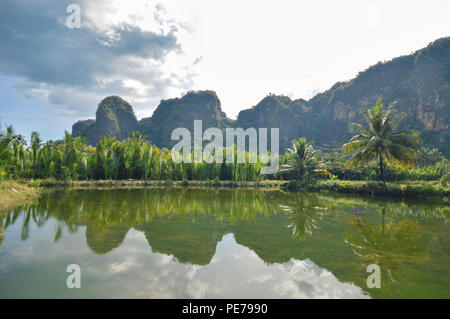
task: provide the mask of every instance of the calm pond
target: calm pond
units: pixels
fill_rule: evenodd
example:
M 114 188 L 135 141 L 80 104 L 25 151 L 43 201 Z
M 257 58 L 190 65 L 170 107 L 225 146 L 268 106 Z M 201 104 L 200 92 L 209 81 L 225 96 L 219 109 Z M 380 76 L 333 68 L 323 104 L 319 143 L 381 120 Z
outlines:
M 269 190 L 161 188 L 142 189 L 84 190 L 58 190 L 44 194 L 35 204 L 15 209 L 0 215 L 3 238 L 0 242 L 0 298 L 22 297 L 27 298 L 262 298 L 450 298 L 450 238 L 448 220 L 450 210 L 448 205 L 394 200 L 375 200 L 352 196 L 286 193 Z M 69 264 L 78 264 L 81 270 L 81 288 L 68 289 L 65 281 L 70 274 L 65 270 Z M 367 265 L 379 264 L 381 288 L 367 288 Z

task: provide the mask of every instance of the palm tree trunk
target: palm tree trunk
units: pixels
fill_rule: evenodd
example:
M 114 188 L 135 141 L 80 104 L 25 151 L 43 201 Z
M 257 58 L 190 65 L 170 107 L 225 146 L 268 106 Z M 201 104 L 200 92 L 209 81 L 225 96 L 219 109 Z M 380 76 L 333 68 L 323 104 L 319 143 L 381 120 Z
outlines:
M 384 173 L 383 162 L 382 155 L 380 151 L 379 156 L 379 163 L 381 178 L 383 182 L 384 184 L 385 182 Z

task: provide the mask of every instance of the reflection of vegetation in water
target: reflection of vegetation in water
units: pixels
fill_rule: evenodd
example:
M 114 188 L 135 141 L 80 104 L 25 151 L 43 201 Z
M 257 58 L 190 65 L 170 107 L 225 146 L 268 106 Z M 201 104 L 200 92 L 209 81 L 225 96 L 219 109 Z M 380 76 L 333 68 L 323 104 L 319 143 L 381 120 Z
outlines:
M 100 191 L 79 190 L 75 192 L 67 191 L 59 191 L 43 195 L 37 204 L 22 209 L 17 209 L 6 215 L 4 221 L 6 227 L 15 222 L 19 215 L 23 213 L 22 240 L 28 239 L 30 221 L 32 220 L 39 227 L 52 217 L 59 221 L 55 234 L 55 241 L 59 240 L 65 231 L 72 233 L 76 232 L 79 226 L 87 226 L 86 236 L 88 245 L 95 253 L 104 254 L 121 244 L 129 228 L 134 227 L 144 229 L 144 225 L 149 225 L 154 218 L 182 221 L 186 218 L 196 228 L 195 223 L 203 216 L 215 216 L 209 223 L 219 222 L 232 224 L 238 221 L 249 221 L 254 220 L 256 215 L 266 215 L 278 212 L 274 197 L 265 196 L 265 192 L 256 192 L 240 190 L 234 190 L 230 193 L 226 191 L 194 192 L 189 189 L 181 188 L 171 190 L 161 189 L 118 190 Z M 183 232 L 180 228 L 173 236 L 177 236 Z
M 310 259 L 317 265 L 330 271 L 341 281 L 354 283 L 366 289 L 366 266 L 371 263 L 379 264 L 385 277 L 382 282 L 392 282 L 390 286 L 382 285 L 382 292 L 368 291 L 372 296 L 417 296 L 418 281 L 425 285 L 434 285 L 431 289 L 437 297 L 445 282 L 435 281 L 436 273 L 448 273 L 447 265 L 449 260 L 444 253 L 448 243 L 448 227 L 445 217 L 445 206 L 406 202 L 373 200 L 359 197 L 284 193 L 277 191 L 215 189 L 205 190 L 182 188 L 149 188 L 128 190 L 60 190 L 45 194 L 36 204 L 13 210 L 3 216 L 0 223 L 5 230 L 13 224 L 18 224 L 22 239 L 27 240 L 35 231 L 30 232 L 32 226 L 42 227 L 49 221 L 56 222 L 53 238 L 56 242 L 68 234 L 85 229 L 86 243 L 95 254 L 106 254 L 122 244 L 130 228 L 143 232 L 153 252 L 175 256 L 180 262 L 202 265 L 209 264 L 215 254 L 217 244 L 226 233 L 233 233 L 237 243 L 247 247 L 268 264 Z M 355 207 L 360 207 L 363 213 L 358 220 L 354 215 L 348 220 L 348 212 Z
M 380 220 L 379 224 L 370 222 L 365 216 L 352 216 L 350 222 L 356 231 L 349 231 L 345 232 L 345 242 L 351 246 L 355 254 L 359 256 L 365 268 L 370 264 L 376 264 L 380 266 L 382 276 L 381 279 L 383 286 L 390 282 L 398 283 L 395 273 L 401 265 L 409 263 L 414 264 L 427 262 L 427 255 L 425 251 L 426 248 L 423 241 L 420 241 L 419 228 L 418 224 L 407 217 L 395 223 L 393 220 L 386 222 L 386 207 L 380 209 Z
M 331 206 L 324 203 L 326 201 L 319 201 L 317 196 L 302 196 L 291 199 L 287 205 L 279 205 L 286 214 L 288 221 L 288 226 L 292 231 L 292 235 L 301 239 L 305 239 L 306 235 L 312 235 L 314 229 L 318 229 L 318 221 L 323 218 L 324 212 Z

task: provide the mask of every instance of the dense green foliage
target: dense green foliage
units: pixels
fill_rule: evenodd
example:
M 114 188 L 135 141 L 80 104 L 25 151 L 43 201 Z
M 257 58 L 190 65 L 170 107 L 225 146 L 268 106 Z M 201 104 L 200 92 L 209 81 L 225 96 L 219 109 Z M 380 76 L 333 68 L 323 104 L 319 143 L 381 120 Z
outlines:
M 440 181 L 430 182 L 410 182 L 406 183 L 396 182 L 390 182 L 386 183 L 371 181 L 367 182 L 357 181 L 324 180 L 312 185 L 307 188 L 311 191 L 328 191 L 332 192 L 345 193 L 375 195 L 381 195 L 393 197 L 406 197 L 419 198 L 429 200 L 433 198 L 442 198 L 450 196 L 450 190 L 447 185 L 445 187 Z
M 420 164 L 418 163 L 413 167 L 407 167 L 393 163 L 384 167 L 384 176 L 386 181 L 404 181 L 408 180 L 413 181 L 427 181 L 438 180 L 443 176 L 448 174 L 449 164 L 447 159 L 443 158 L 438 161 L 424 162 Z M 373 181 L 381 179 L 379 165 L 377 162 L 372 162 L 365 165 L 355 166 L 348 166 L 347 161 L 341 154 L 335 153 L 323 155 L 326 169 L 340 180 L 366 180 Z
M 7 127 L 0 135 L 0 179 L 9 178 L 21 178 L 67 180 L 107 179 L 176 180 L 180 181 L 195 180 L 203 180 L 254 181 L 264 179 L 302 180 L 307 176 L 307 181 L 313 181 L 312 177 L 329 178 L 321 173 L 329 172 L 336 178 L 343 180 L 379 180 L 379 172 L 376 161 L 356 168 L 346 165 L 347 159 L 338 153 L 333 153 L 321 155 L 302 139 L 296 142 L 296 155 L 290 152 L 280 156 L 281 172 L 273 175 L 261 175 L 260 170 L 263 165 L 258 158 L 258 163 L 237 163 L 237 152 L 235 152 L 235 164 L 219 163 L 174 163 L 169 150 L 165 148 L 161 149 L 149 142 L 138 132 L 132 133 L 128 139 L 121 141 L 109 136 L 102 137 L 97 147 L 88 146 L 83 138 L 71 136 L 67 131 L 63 140 L 54 142 L 50 141 L 43 143 L 38 134 L 33 133 L 28 144 L 22 136 L 14 134 L 12 127 Z M 416 166 L 407 168 L 394 163 L 385 167 L 385 177 L 387 181 L 416 180 L 439 180 L 448 176 L 449 161 L 436 150 L 422 149 L 416 159 Z M 303 155 L 299 157 L 298 150 Z M 301 166 L 303 171 L 299 172 Z
M 253 181 L 261 178 L 260 170 L 263 165 L 260 161 L 253 163 L 248 163 L 248 154 L 246 154 L 247 163 L 237 163 L 237 152 L 235 152 L 235 163 L 206 163 L 177 163 L 173 161 L 170 150 L 166 148 L 161 149 L 147 141 L 145 137 L 138 132 L 133 132 L 126 140 L 118 141 L 115 137 L 103 136 L 96 147 L 87 146 L 84 139 L 80 137 L 72 137 L 67 131 L 62 141 L 42 143 L 38 133 L 34 132 L 31 137 L 29 146 L 27 146 L 23 138 L 14 134 L 12 127 L 8 127 L 6 131 L 0 136 L 0 177 L 25 178 L 41 179 L 45 178 L 82 180 L 87 179 L 110 179 L 177 180 L 214 180 Z M 226 150 L 223 149 L 225 159 Z

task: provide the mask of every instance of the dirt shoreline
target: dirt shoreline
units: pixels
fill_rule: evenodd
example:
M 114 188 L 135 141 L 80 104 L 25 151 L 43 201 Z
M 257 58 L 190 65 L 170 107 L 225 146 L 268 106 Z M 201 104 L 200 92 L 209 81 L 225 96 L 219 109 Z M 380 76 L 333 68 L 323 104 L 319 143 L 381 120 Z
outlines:
M 0 181 L 0 212 L 19 206 L 27 202 L 35 200 L 38 198 L 41 192 L 41 189 L 37 187 L 28 185 L 29 184 L 17 181 Z

